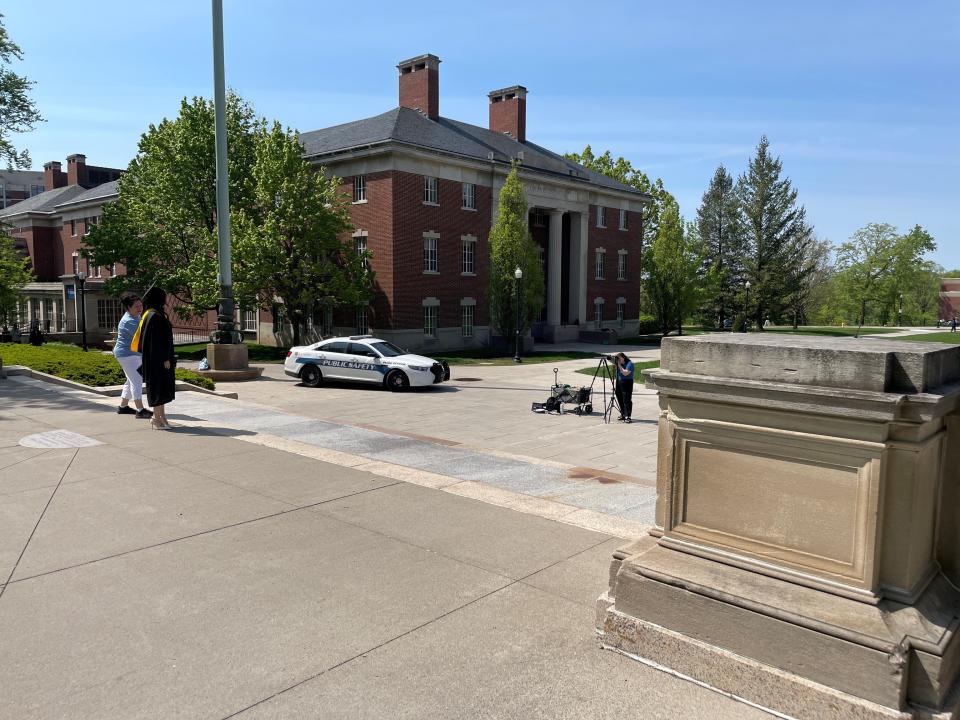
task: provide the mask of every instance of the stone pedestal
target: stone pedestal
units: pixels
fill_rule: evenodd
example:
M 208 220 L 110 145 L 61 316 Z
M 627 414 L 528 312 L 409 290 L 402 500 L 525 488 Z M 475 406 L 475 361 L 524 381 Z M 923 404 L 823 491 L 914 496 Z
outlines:
M 207 357 L 209 365 L 209 370 L 196 372 L 201 375 L 207 377 L 217 382 L 225 382 L 249 380 L 259 378 L 263 372 L 263 368 L 250 368 L 248 361 L 248 347 L 242 343 L 221 344 L 217 343 L 208 343 L 207 348 Z
M 863 339 L 750 335 L 666 338 L 659 370 L 647 372 L 648 384 L 661 394 L 655 543 L 644 541 L 619 551 L 612 564 L 610 590 L 598 603 L 598 627 L 606 644 L 793 717 L 954 717 L 960 656 L 960 530 L 958 452 L 960 441 L 960 346 Z

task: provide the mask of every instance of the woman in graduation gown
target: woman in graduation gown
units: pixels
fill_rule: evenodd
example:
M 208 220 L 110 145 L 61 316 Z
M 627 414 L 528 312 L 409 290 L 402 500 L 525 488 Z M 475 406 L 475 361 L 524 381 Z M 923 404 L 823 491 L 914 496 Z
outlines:
M 154 286 L 143 297 L 144 312 L 138 332 L 140 347 L 142 354 L 142 373 L 147 389 L 147 399 L 154 412 L 151 426 L 155 429 L 172 429 L 165 415 L 165 405 L 173 400 L 175 395 L 175 362 L 172 327 L 166 315 L 166 292 Z

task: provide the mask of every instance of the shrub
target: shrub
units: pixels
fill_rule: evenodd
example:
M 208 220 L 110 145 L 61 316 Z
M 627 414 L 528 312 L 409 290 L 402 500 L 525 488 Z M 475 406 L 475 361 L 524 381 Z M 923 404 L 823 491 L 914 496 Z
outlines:
M 659 334 L 660 329 L 658 321 L 653 315 L 645 314 L 641 314 L 639 318 L 638 335 L 644 335 Z
M 29 345 L 3 342 L 0 346 L 0 357 L 5 365 L 22 365 L 38 371 L 87 385 L 98 387 L 123 384 L 126 378 L 115 358 L 110 353 L 94 352 L 84 352 L 77 346 L 58 344 L 50 344 L 39 347 Z M 187 370 L 177 369 L 176 374 L 177 378 L 195 385 L 209 389 L 214 389 L 214 384 L 209 380 Z

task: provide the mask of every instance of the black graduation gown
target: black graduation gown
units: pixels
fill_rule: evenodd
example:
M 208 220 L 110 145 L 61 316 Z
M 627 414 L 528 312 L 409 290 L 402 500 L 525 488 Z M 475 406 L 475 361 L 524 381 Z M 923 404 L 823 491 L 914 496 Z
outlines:
M 142 374 L 147 387 L 147 399 L 150 406 L 162 405 L 171 402 L 175 395 L 174 350 L 172 328 L 170 322 L 162 313 L 151 312 L 145 320 L 141 332 Z M 170 365 L 169 369 L 164 368 L 163 361 L 169 361 Z

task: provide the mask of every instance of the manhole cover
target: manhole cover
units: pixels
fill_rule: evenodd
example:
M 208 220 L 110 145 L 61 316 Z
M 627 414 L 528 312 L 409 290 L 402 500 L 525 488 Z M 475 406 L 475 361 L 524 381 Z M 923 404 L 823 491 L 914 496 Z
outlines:
M 103 443 L 96 440 L 65 429 L 60 429 L 26 436 L 19 441 L 19 445 L 32 448 L 75 448 L 96 446 Z
M 481 378 L 463 377 L 458 377 L 455 381 L 462 382 L 479 382 L 483 380 Z

